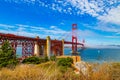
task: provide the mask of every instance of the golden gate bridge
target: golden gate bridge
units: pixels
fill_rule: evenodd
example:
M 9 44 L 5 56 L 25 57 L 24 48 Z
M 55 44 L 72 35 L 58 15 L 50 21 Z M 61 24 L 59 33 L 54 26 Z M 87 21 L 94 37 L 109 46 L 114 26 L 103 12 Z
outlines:
M 72 24 L 72 41 L 58 40 L 54 39 L 56 40 L 52 40 L 49 35 L 46 39 L 42 39 L 38 37 L 34 38 L 30 37 L 20 36 L 12 34 L 10 34 L 0 33 L 0 44 L 1 46 L 4 42 L 4 41 L 8 40 L 12 47 L 14 51 L 14 53 L 16 53 L 17 47 L 17 46 L 21 45 L 22 47 L 22 57 L 26 57 L 35 55 L 37 56 L 41 56 L 45 55 L 47 56 L 54 55 L 58 56 L 59 54 L 59 56 L 64 55 L 64 46 L 65 44 L 69 44 L 72 45 L 72 55 L 76 55 L 77 54 L 78 46 L 79 45 L 82 47 L 80 48 L 84 48 L 84 41 L 83 43 L 79 43 L 78 41 L 77 32 L 76 32 L 78 28 L 77 25 L 78 24 Z

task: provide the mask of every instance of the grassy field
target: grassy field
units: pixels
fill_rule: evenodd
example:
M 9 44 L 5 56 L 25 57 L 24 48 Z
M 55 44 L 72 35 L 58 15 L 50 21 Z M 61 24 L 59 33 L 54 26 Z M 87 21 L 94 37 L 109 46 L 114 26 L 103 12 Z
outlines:
M 105 64 L 107 63 L 99 64 L 91 64 L 91 67 L 90 65 L 88 75 L 83 75 L 82 73 L 78 74 L 75 74 L 74 69 L 75 68 L 70 68 L 58 67 L 54 61 L 50 61 L 48 62 L 36 65 L 30 64 L 24 64 L 18 65 L 14 68 L 2 68 L 0 71 L 0 80 L 120 80 L 120 63 L 113 63 Z

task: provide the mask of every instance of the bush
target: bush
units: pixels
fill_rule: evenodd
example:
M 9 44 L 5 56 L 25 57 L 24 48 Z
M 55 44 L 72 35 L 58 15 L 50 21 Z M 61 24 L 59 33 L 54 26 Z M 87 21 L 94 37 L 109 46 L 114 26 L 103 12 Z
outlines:
M 60 58 L 57 63 L 58 65 L 58 66 L 71 67 L 72 63 L 73 63 L 73 59 L 68 57 L 69 58 Z
M 18 61 L 14 52 L 13 51 L 12 47 L 11 47 L 9 42 L 7 41 L 5 41 L 1 47 L 0 52 L 0 67 L 14 66 L 18 63 Z
M 33 64 L 38 64 L 43 63 L 49 61 L 48 57 L 47 56 L 43 58 L 35 57 L 37 56 L 33 56 L 31 57 L 25 58 L 22 62 L 22 63 Z
M 44 62 L 50 61 L 49 60 L 47 56 L 46 56 L 43 58 Z
M 26 58 L 22 61 L 22 63 L 33 64 L 39 64 L 40 62 L 40 58 L 36 57 L 37 56 L 34 56 Z
M 54 55 L 55 56 L 51 56 L 50 59 L 51 61 L 55 61 L 56 60 L 56 56 Z

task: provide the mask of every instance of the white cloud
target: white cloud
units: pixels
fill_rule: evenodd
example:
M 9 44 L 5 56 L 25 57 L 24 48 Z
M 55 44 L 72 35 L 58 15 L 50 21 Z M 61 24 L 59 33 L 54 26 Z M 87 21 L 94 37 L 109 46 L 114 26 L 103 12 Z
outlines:
M 40 5 L 38 6 L 46 7 L 59 12 L 62 13 L 71 14 L 69 15 L 73 14 L 80 15 L 86 13 L 94 17 L 100 17 L 98 16 L 103 15 L 105 14 L 112 8 L 114 8 L 114 4 L 118 4 L 116 3 L 120 2 L 120 0 L 53 0 L 51 4 L 51 2 L 49 3 L 46 2 L 48 1 L 34 0 L 4 0 L 10 2 L 22 3 L 31 4 L 33 5 L 37 3 Z
M 103 36 L 107 38 L 113 38 L 111 39 L 116 38 L 114 39 L 119 38 L 120 38 L 120 36 Z
M 86 24 L 83 25 L 90 29 L 100 30 L 101 31 L 108 32 L 112 32 L 118 34 L 120 33 L 120 27 L 119 26 L 115 26 L 111 24 L 108 24 L 102 21 L 103 22 L 99 22 L 96 26 L 90 26 Z
M 19 32 L 23 31 L 27 28 L 20 27 L 16 30 Z
M 93 37 L 98 36 L 99 38 L 100 35 L 96 33 L 91 31 L 92 30 L 78 30 L 78 36 L 81 37 Z
M 56 29 L 58 27 L 54 26 L 50 26 L 51 29 Z
M 52 34 L 56 35 L 67 34 L 68 32 L 59 28 L 55 26 L 51 26 L 50 29 L 47 29 L 43 30 L 45 33 Z
M 120 35 L 120 32 L 118 32 L 117 35 Z
M 63 22 L 59 23 L 62 25 L 65 25 L 65 23 Z
M 113 26 L 114 27 L 104 26 L 100 26 L 93 28 L 95 29 L 108 32 L 112 32 L 119 33 L 120 32 L 120 28 L 117 28 Z
M 5 24 L 0 24 L 0 27 L 3 28 L 14 28 L 16 26 L 13 26 Z
M 42 38 L 46 38 L 46 36 L 51 36 L 51 38 L 53 38 L 54 40 L 54 38 L 58 39 L 61 35 L 66 34 L 69 32 L 64 30 L 63 30 L 59 28 L 56 26 L 51 26 L 48 28 L 41 27 L 37 26 L 33 26 L 20 24 L 12 25 L 0 24 L 0 26 L 4 26 L 7 28 L 7 27 L 11 27 L 9 30 L 9 31 L 5 29 L 4 29 L 1 27 L 0 28 L 1 28 L 0 32 L 7 33 L 12 33 L 18 35 L 23 35 L 21 36 L 25 35 L 23 36 L 28 36 L 32 37 L 39 36 Z M 15 28 L 14 30 L 13 32 L 13 28 Z
M 4 33 L 8 33 L 18 35 L 22 36 L 35 37 L 37 35 L 39 34 L 27 32 L 26 31 L 22 31 L 16 30 L 18 31 L 8 30 L 10 31 L 6 30 L 0 30 L 0 32 Z
M 98 12 L 100 8 L 99 9 L 98 5 L 94 4 L 95 3 L 97 2 L 91 3 L 92 2 L 88 2 L 88 0 L 67 0 L 71 5 L 77 9 L 78 9 L 78 11 L 82 12 L 79 14 L 83 13 L 87 13 L 93 16 L 97 16 L 98 15 L 97 12 Z
M 120 6 L 119 6 L 115 8 L 112 8 L 112 9 L 108 11 L 108 14 L 101 16 L 98 17 L 98 19 L 104 21 L 108 23 L 109 22 L 110 23 L 119 24 L 120 26 Z
M 76 9 L 77 11 L 76 10 L 77 14 L 81 14 L 86 13 L 92 15 L 93 17 L 97 17 L 101 15 L 108 13 L 106 12 L 108 11 L 115 6 L 112 5 L 114 4 L 118 4 L 116 3 L 120 2 L 120 0 L 103 0 L 105 1 L 101 0 L 89 0 L 91 1 L 87 0 L 67 0 L 67 3 L 70 3 L 72 7 Z
M 40 30 L 44 30 L 45 28 L 38 26 L 37 27 L 35 26 L 25 25 L 21 24 L 17 24 L 15 25 L 23 28 L 27 28 L 35 30 L 35 31 Z
M 56 11 L 62 12 L 62 6 L 61 8 L 58 4 L 52 3 L 51 6 L 52 11 L 53 10 L 58 10 Z
M 87 0 L 60 0 L 62 1 L 55 0 L 55 3 L 52 3 L 52 5 L 48 7 L 51 7 L 51 9 L 56 10 L 60 12 L 66 13 L 69 14 L 76 14 L 80 15 L 86 13 L 94 17 L 99 17 L 101 15 L 105 15 L 110 9 L 115 7 L 114 4 L 117 4 L 119 1 L 120 3 L 120 1 L 116 0 L 104 0 L 106 1 L 100 0 L 95 1 L 97 0 L 89 0 L 91 1 Z

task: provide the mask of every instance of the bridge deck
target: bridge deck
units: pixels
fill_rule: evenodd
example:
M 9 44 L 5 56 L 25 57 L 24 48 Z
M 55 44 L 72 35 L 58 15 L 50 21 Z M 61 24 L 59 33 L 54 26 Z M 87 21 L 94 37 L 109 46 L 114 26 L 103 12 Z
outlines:
M 23 36 L 20 36 L 12 34 L 8 34 L 0 33 L 0 41 L 1 39 L 12 40 L 23 40 L 32 41 L 36 41 L 44 43 L 46 42 L 46 39 L 40 39 L 42 38 L 38 39 L 40 38 L 35 38 Z M 63 41 L 59 40 L 51 40 L 51 42 L 52 42 L 55 43 L 53 42 L 61 43 Z M 69 41 L 64 41 L 64 44 L 77 44 L 75 43 L 73 43 Z M 77 43 L 78 46 L 79 45 L 83 45 L 83 43 Z

